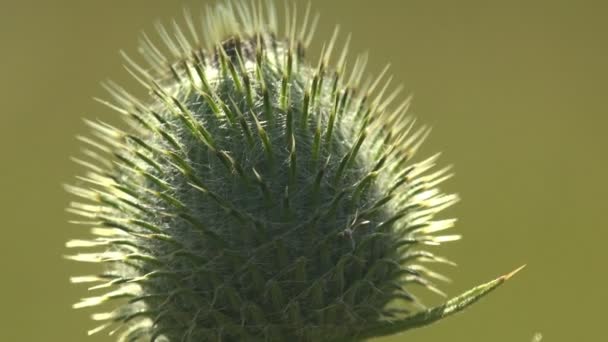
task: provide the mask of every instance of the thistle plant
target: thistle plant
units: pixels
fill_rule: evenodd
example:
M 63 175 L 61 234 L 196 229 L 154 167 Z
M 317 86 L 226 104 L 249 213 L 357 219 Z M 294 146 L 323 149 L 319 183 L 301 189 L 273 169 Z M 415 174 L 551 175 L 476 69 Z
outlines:
M 457 195 L 442 193 L 437 186 L 451 176 L 449 167 L 436 169 L 438 155 L 415 162 L 412 158 L 430 131 L 425 127 L 417 128 L 407 111 L 411 99 L 398 102 L 400 88 L 389 90 L 391 81 L 386 68 L 377 78 L 365 74 L 366 56 L 359 56 L 347 67 L 348 43 L 338 49 L 338 30 L 324 46 L 317 62 L 305 57 L 318 20 L 307 7 L 301 17 L 292 6 L 286 6 L 286 20 L 280 25 L 275 7 L 269 3 L 226 2 L 208 10 L 200 23 L 185 12 L 185 26 L 157 27 L 165 47 L 161 48 L 144 34 L 140 48 L 145 67 L 124 54 L 127 69 L 149 94 L 141 100 L 114 83 L 105 84 L 112 100 L 98 100 L 124 117 L 126 124 L 121 128 L 99 121 L 85 121 L 92 128 L 90 137 L 81 137 L 84 158 L 75 160 L 86 168 L 86 174 L 66 189 L 81 199 L 71 203 L 68 210 L 80 217 L 76 223 L 91 227 L 92 238 L 70 241 L 66 246 L 82 250 L 68 259 L 104 264 L 98 275 L 72 277 L 73 283 L 88 283 L 95 295 L 75 303 L 74 308 L 100 307 L 92 318 L 100 323 L 89 334 L 107 330 L 121 341 L 355 341 L 391 334 L 432 323 L 464 308 L 505 281 L 510 274 L 478 287 L 435 308 L 426 309 L 413 293 L 417 286 L 442 294 L 432 281 L 446 278 L 428 268 L 429 263 L 452 263 L 423 248 L 460 239 L 459 235 L 443 233 L 454 225 L 454 219 L 435 219 L 435 214 L 457 202 Z

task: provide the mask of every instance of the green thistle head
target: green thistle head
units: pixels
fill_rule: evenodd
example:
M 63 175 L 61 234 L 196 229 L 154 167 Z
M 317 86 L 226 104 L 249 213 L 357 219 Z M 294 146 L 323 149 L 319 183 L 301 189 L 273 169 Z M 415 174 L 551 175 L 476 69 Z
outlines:
M 109 312 L 92 315 L 101 324 L 89 332 L 116 331 L 121 341 L 354 341 L 395 332 L 428 323 L 456 311 L 505 280 L 506 276 L 439 308 L 422 312 L 413 291 L 416 284 L 440 293 L 430 280 L 444 278 L 422 265 L 429 262 L 450 262 L 421 248 L 459 239 L 459 235 L 443 235 L 443 231 L 453 226 L 455 220 L 435 220 L 435 214 L 458 201 L 456 196 L 441 193 L 436 186 L 450 177 L 449 168 L 435 169 L 437 155 L 413 164 L 412 157 L 430 130 L 416 127 L 406 113 L 410 99 L 395 104 L 400 90 L 391 93 L 385 71 L 377 78 L 365 79 L 365 57 L 356 58 L 352 68 L 346 69 L 347 46 L 336 51 L 337 34 L 325 45 L 318 63 L 304 57 L 317 21 L 308 8 L 302 18 L 288 12 L 285 30 L 280 30 L 274 6 L 238 2 L 219 5 L 206 13 L 201 30 L 187 14 L 185 29 L 175 26 L 171 32 L 159 26 L 159 32 L 168 50 L 168 55 L 145 36 L 140 49 L 147 64 L 141 67 L 125 55 L 130 73 L 149 90 L 149 98 L 139 100 L 115 84 L 107 84 L 113 101 L 99 101 L 123 115 L 129 127 L 123 130 L 101 122 L 90 122 L 92 137 L 81 137 L 86 158 L 78 161 L 88 169 L 77 185 L 66 188 L 81 199 L 70 204 L 69 211 L 84 218 L 77 223 L 93 226 L 91 239 L 69 241 L 68 246 L 86 250 L 69 259 L 105 264 L 102 274 L 71 278 L 74 283 L 90 283 L 96 295 L 73 305 L 80 308 L 116 303 Z

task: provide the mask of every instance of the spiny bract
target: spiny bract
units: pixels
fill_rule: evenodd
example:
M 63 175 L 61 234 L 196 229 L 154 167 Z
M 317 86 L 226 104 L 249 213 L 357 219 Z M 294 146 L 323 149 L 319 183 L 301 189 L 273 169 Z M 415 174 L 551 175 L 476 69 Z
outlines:
M 459 239 L 459 235 L 435 235 L 452 226 L 455 220 L 433 220 L 434 214 L 458 201 L 456 196 L 442 194 L 436 186 L 450 176 L 447 167 L 433 172 L 437 156 L 413 164 L 409 161 L 428 133 L 427 128 L 413 129 L 413 120 L 405 115 L 410 99 L 393 106 L 400 89 L 390 93 L 385 74 L 364 81 L 365 56 L 358 57 L 349 73 L 345 67 L 347 46 L 336 51 L 337 31 L 324 47 L 319 61 L 311 64 L 304 56 L 317 22 L 308 7 L 301 19 L 288 6 L 285 30 L 280 30 L 275 8 L 267 4 L 223 3 L 207 11 L 201 26 L 186 12 L 184 30 L 175 24 L 171 31 L 157 27 L 169 53 L 165 54 L 145 35 L 140 50 L 148 65 L 143 68 L 125 55 L 129 72 L 150 91 L 149 99 L 139 100 L 114 83 L 106 84 L 114 101 L 99 101 L 123 115 L 129 127 L 123 130 L 102 122 L 87 122 L 92 128 L 92 136 L 78 138 L 85 144 L 84 159 L 77 160 L 88 169 L 77 185 L 66 188 L 84 200 L 71 203 L 69 211 L 85 218 L 79 223 L 92 226 L 93 239 L 69 241 L 68 246 L 92 250 L 68 258 L 107 265 L 100 275 L 73 277 L 74 283 L 93 283 L 91 290 L 101 292 L 74 305 L 79 309 L 116 301 L 116 308 L 92 316 L 103 323 L 89 333 L 107 329 L 119 335 L 119 340 L 196 341 L 309 341 L 358 340 L 370 326 L 405 317 L 417 302 L 409 288 L 414 283 L 438 292 L 428 278 L 444 278 L 422 266 L 420 262 L 449 262 L 417 247 Z M 388 305 L 403 300 L 410 305 Z

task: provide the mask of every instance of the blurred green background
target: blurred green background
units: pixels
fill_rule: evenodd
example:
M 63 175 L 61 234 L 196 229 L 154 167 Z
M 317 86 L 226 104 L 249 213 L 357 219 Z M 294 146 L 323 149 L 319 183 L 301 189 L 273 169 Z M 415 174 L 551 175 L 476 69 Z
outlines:
M 423 1 L 315 0 L 312 7 L 321 13 L 321 25 L 312 48 L 318 50 L 337 22 L 353 36 L 353 52 L 370 51 L 370 71 L 377 72 L 389 61 L 396 80 L 414 95 L 413 111 L 420 121 L 435 127 L 422 152 L 427 155 L 442 150 L 444 164 L 455 163 L 456 176 L 445 188 L 459 193 L 464 200 L 448 213 L 460 218 L 457 230 L 464 234 L 464 240 L 437 251 L 459 263 L 460 267 L 441 269 L 456 281 L 443 287 L 451 296 L 526 263 L 528 268 L 502 288 L 466 312 L 439 323 L 386 341 L 459 341 L 528 342 L 537 331 L 544 335 L 543 341 L 605 341 L 606 272 L 608 228 L 603 221 L 608 210 L 607 152 L 608 6 L 599 1 Z M 109 78 L 137 89 L 123 69 L 119 48 L 135 54 L 140 31 L 153 32 L 153 22 L 180 16 L 183 5 L 197 10 L 210 1 L 107 0 L 103 1 L 26 1 L 0 3 L 0 104 L 0 210 L 2 214 L 0 242 L 0 341 L 112 341 L 105 335 L 86 338 L 85 331 L 94 326 L 85 313 L 70 309 L 71 304 L 87 293 L 83 287 L 69 285 L 68 277 L 91 269 L 62 259 L 65 241 L 76 236 L 82 228 L 68 225 L 64 208 L 71 199 L 60 187 L 80 171 L 68 158 L 79 151 L 74 135 L 86 132 L 81 117 L 116 121 L 117 116 L 91 99 L 105 94 L 98 82 Z M 429 295 L 429 305 L 441 300 Z

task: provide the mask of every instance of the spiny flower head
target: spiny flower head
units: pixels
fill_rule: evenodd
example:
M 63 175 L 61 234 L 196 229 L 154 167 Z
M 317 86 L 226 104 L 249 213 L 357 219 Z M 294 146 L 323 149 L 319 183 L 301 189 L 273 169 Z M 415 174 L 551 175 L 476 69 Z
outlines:
M 123 129 L 98 121 L 86 121 L 92 129 L 91 136 L 78 138 L 85 144 L 84 159 L 76 160 L 88 169 L 77 184 L 66 188 L 81 199 L 70 204 L 69 211 L 83 218 L 77 222 L 91 227 L 93 238 L 69 241 L 68 246 L 84 250 L 69 259 L 104 264 L 104 271 L 97 275 L 72 277 L 74 283 L 89 283 L 96 294 L 73 305 L 77 308 L 115 305 L 110 311 L 92 315 L 101 324 L 89 333 L 107 330 L 117 334 L 120 341 L 286 341 L 358 340 L 383 326 L 407 317 L 419 302 L 411 292 L 417 284 L 440 293 L 429 279 L 444 278 L 421 265 L 426 262 L 450 262 L 419 247 L 457 240 L 459 235 L 441 235 L 455 220 L 434 220 L 435 214 L 456 202 L 458 197 L 440 192 L 436 186 L 450 176 L 449 168 L 435 169 L 437 155 L 415 163 L 410 160 L 430 130 L 416 127 L 407 113 L 409 97 L 396 104 L 400 89 L 391 92 L 385 69 L 377 78 L 365 76 L 366 56 L 356 58 L 351 69 L 346 67 L 348 46 L 337 49 L 337 30 L 323 49 L 317 62 L 305 58 L 318 19 L 307 9 L 302 17 L 287 10 L 285 29 L 280 31 L 275 6 L 260 3 L 230 2 L 208 9 L 201 26 L 186 12 L 184 27 L 157 28 L 167 48 L 161 48 L 145 35 L 139 48 L 147 65 L 141 66 L 125 55 L 128 71 L 150 92 L 148 97 L 140 100 L 112 82 L 105 85 L 113 100 L 98 100 L 122 115 L 129 127 Z

